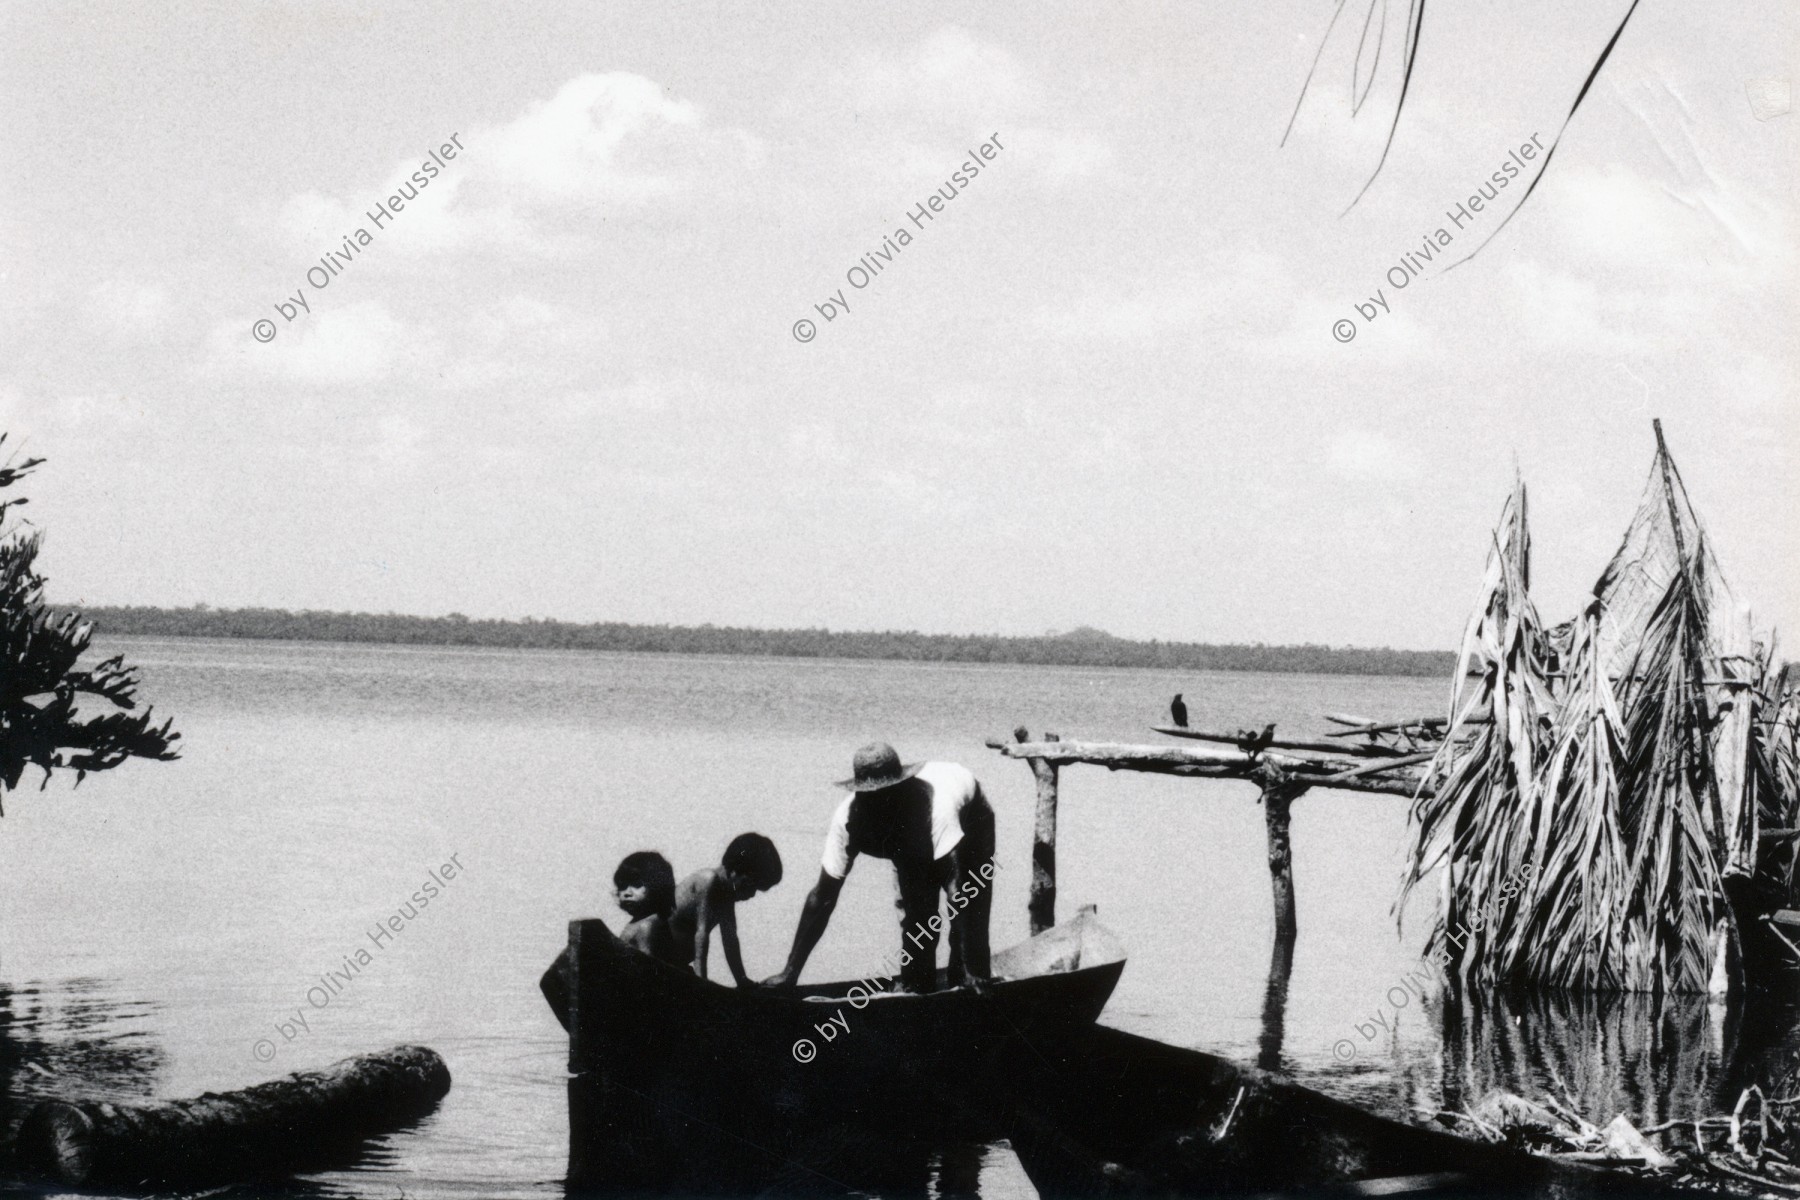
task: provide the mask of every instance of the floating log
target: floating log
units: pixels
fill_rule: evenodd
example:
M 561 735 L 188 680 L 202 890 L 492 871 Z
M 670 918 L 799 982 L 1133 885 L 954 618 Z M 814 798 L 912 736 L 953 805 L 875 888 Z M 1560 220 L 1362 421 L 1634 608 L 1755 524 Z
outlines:
M 1402 751 L 1389 746 L 1375 745 L 1361 746 L 1343 743 L 1298 739 L 1271 738 L 1265 745 L 1272 748 L 1305 751 L 1339 755 L 1354 754 L 1367 756 L 1400 755 Z M 1229 744 L 1240 745 L 1245 739 L 1245 735 L 1177 726 L 1156 726 L 1153 731 L 1169 736 Z
M 137 1188 L 180 1188 L 275 1176 L 331 1164 L 351 1156 L 364 1140 L 403 1126 L 430 1112 L 451 1087 L 450 1072 L 440 1056 L 426 1047 L 404 1046 L 346 1059 L 322 1070 L 301 1072 L 238 1091 L 149 1104 L 43 1101 L 27 1113 L 16 1139 L 16 1158 L 23 1169 L 67 1186 L 106 1184 Z
M 1417 767 L 1386 764 L 1394 769 L 1371 775 L 1346 775 L 1371 764 L 1368 758 L 1344 754 L 1336 758 L 1305 758 L 1268 749 L 1254 756 L 1232 748 L 1213 750 L 1175 746 L 1073 741 L 1022 743 L 989 738 L 987 745 L 1007 757 L 1024 760 L 1039 759 L 1053 765 L 1090 764 L 1113 770 L 1130 770 L 1198 778 L 1251 779 L 1258 766 L 1270 766 L 1309 785 L 1412 797 L 1420 789 L 1424 774 Z

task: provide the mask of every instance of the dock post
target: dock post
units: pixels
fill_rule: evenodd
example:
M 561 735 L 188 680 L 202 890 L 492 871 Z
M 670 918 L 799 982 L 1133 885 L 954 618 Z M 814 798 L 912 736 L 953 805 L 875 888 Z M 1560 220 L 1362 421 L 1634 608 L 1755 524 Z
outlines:
M 1291 943 L 1298 933 L 1293 879 L 1290 831 L 1290 803 L 1308 790 L 1307 784 L 1297 782 L 1266 765 L 1257 774 L 1262 787 L 1260 799 L 1265 809 L 1268 863 L 1271 875 L 1277 945 L 1284 940 Z
M 1029 904 L 1030 932 L 1035 935 L 1055 925 L 1056 872 L 1055 856 L 1058 798 L 1058 767 L 1039 758 L 1027 759 L 1036 781 L 1037 800 L 1032 859 L 1032 873 Z M 1028 732 L 1021 726 L 1014 735 L 1021 742 L 1028 741 Z M 1060 740 L 1058 734 L 1046 732 L 1042 740 L 1050 743 Z
M 1261 786 L 1260 802 L 1264 805 L 1267 836 L 1267 850 L 1274 904 L 1274 939 L 1265 996 L 1258 1066 L 1269 1071 L 1280 1070 L 1285 1023 L 1285 1012 L 1297 933 L 1290 833 L 1290 805 L 1309 788 L 1263 763 L 1256 774 Z

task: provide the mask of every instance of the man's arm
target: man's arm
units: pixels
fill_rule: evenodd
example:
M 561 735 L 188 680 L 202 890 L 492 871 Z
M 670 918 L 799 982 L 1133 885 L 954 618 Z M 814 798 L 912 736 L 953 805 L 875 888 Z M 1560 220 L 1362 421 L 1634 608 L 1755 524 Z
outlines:
M 988 880 L 978 873 L 981 866 L 993 862 L 990 855 L 965 841 L 950 854 L 948 894 L 952 904 L 950 938 L 954 944 L 954 957 L 962 978 L 952 978 L 952 983 L 982 986 L 989 982 L 991 969 L 989 929 L 992 898 Z
M 766 986 L 789 987 L 796 981 L 808 958 L 827 927 L 843 885 L 843 880 L 821 869 L 819 879 L 805 901 L 788 961 L 783 970 L 763 981 Z

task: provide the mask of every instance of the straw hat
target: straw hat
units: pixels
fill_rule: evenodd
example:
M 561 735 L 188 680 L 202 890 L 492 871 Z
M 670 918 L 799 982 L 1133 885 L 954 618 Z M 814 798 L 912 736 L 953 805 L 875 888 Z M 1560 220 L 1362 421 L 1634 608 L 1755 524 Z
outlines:
M 856 752 L 853 762 L 853 778 L 836 782 L 836 786 L 855 792 L 875 791 L 901 783 L 917 774 L 923 764 L 902 764 L 898 755 L 892 746 L 881 742 L 874 742 L 864 746 Z

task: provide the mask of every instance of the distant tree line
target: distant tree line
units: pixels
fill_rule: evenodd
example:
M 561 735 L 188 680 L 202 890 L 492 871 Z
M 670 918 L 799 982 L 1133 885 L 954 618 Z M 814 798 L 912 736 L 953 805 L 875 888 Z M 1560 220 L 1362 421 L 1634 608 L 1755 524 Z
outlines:
M 550 620 L 475 620 L 456 613 L 441 617 L 268 609 L 162 608 L 156 607 L 90 607 L 83 611 L 105 633 L 123 634 L 670 653 L 1212 670 L 1448 677 L 1456 660 L 1450 652 L 1334 647 L 1319 645 L 1212 644 L 1129 640 L 1088 629 L 1038 637 L 928 634 L 912 632 L 835 632 L 823 629 L 774 630 L 716 626 L 645 625 L 610 622 L 581 624 Z

